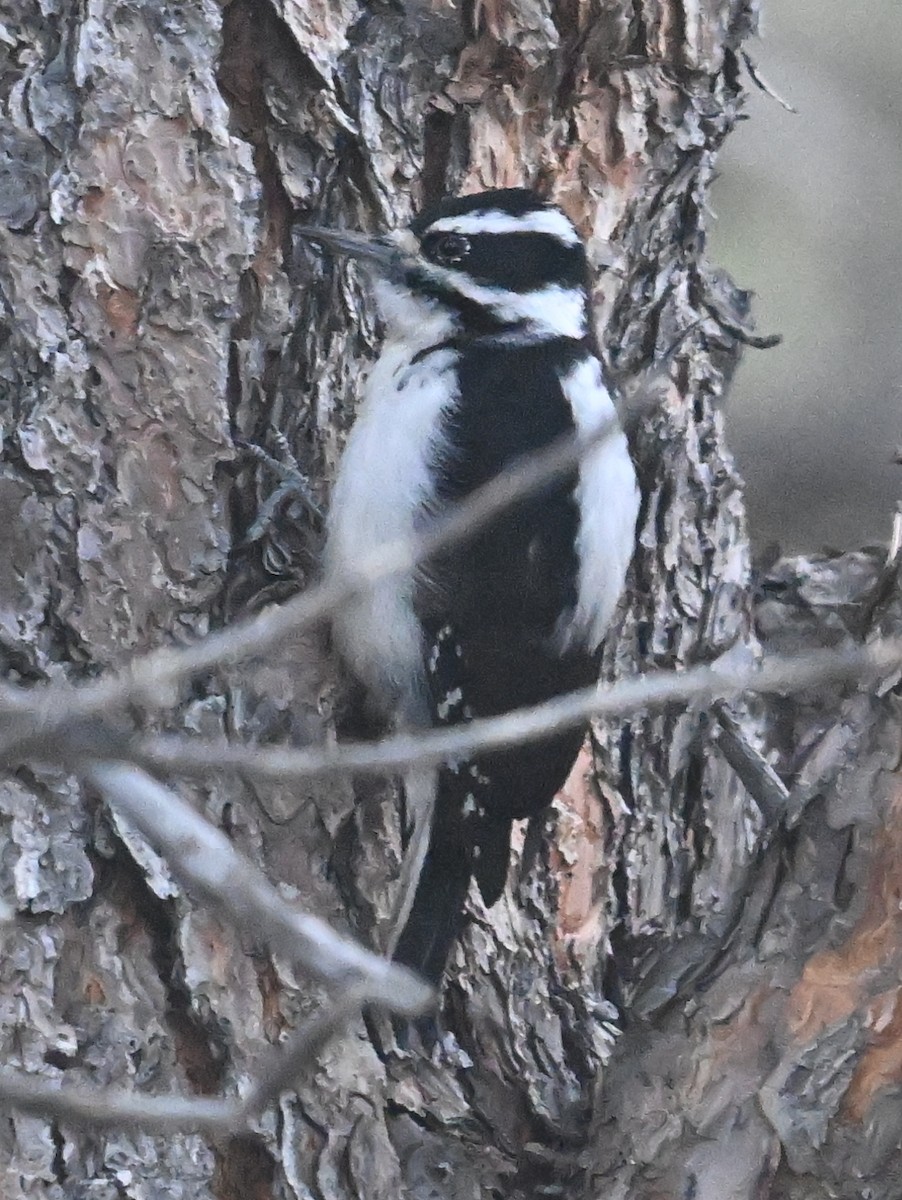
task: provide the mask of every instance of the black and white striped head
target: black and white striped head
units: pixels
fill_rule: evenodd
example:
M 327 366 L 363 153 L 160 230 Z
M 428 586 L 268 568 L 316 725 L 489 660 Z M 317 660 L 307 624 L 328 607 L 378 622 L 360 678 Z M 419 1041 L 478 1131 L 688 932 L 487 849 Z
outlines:
M 581 340 L 589 333 L 588 272 L 585 247 L 571 220 L 557 207 L 541 199 L 528 189 L 516 188 L 490 191 L 449 199 L 415 219 L 407 229 L 373 240 L 321 230 L 299 231 L 367 261 L 374 267 L 376 297 L 390 336 L 416 336 L 426 327 L 440 327 L 443 336 L 496 334 L 503 339 L 533 341 L 563 337 Z
M 520 328 L 526 333 L 583 338 L 587 331 L 587 263 L 584 245 L 573 224 L 559 208 L 546 202 L 525 188 L 492 191 L 446 200 L 438 208 L 417 218 L 400 241 L 414 260 L 404 281 L 414 295 L 452 310 L 467 331 L 490 331 L 494 326 Z

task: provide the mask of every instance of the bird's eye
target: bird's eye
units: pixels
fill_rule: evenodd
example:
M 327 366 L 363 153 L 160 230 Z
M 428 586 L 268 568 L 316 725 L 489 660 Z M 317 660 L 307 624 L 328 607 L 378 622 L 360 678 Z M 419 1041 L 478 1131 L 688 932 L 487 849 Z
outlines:
M 467 238 L 462 234 L 453 232 L 435 232 L 426 236 L 423 240 L 422 245 L 423 252 L 427 258 L 440 265 L 449 266 L 462 262 L 470 252 L 470 244 Z

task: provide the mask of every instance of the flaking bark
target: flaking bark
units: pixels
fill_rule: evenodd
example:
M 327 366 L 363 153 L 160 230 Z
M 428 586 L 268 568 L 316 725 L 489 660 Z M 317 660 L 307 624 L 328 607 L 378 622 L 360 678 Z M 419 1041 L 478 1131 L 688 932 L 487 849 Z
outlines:
M 754 611 L 740 485 L 724 442 L 720 403 L 736 361 L 747 300 L 705 262 L 706 197 L 719 146 L 742 109 L 738 48 L 755 27 L 754 0 L 376 5 L 348 1 L 151 4 L 102 0 L 92 5 L 16 4 L 3 16 L 0 372 L 4 397 L 0 638 L 7 676 L 18 683 L 87 675 L 156 643 L 189 638 L 314 579 L 321 533 L 309 499 L 322 506 L 378 332 L 354 267 L 322 264 L 293 241 L 295 220 L 381 230 L 446 192 L 530 183 L 565 205 L 608 268 L 598 276 L 598 319 L 611 370 L 625 387 L 675 348 L 659 410 L 633 436 L 645 499 L 629 600 L 607 673 L 698 663 L 793 638 L 830 641 L 901 626 L 874 558 L 782 564 Z M 848 694 L 739 712 L 746 734 L 777 749 L 781 768 L 811 777 L 790 833 L 771 830 L 717 748 L 711 721 L 694 710 L 599 729 L 544 829 L 526 831 L 507 895 L 490 914 L 478 910 L 452 965 L 446 1017 L 462 1049 L 440 1060 L 394 1054 L 378 1020 L 333 1043 L 251 1135 L 226 1139 L 98 1133 L 13 1113 L 0 1134 L 5 1196 L 256 1198 L 621 1196 L 778 1197 L 893 1195 L 899 1143 L 896 990 L 901 938 L 893 891 L 898 848 L 897 699 Z M 63 774 L 22 768 L 2 783 L 3 897 L 14 917 L 1 928 L 0 1023 L 4 1063 L 73 1085 L 232 1094 L 244 1087 L 258 1057 L 328 998 L 183 894 L 142 840 Z M 266 786 L 218 776 L 180 789 L 307 908 L 374 944 L 389 912 L 399 850 L 395 799 L 389 786 Z M 323 639 L 301 636 L 250 669 L 221 672 L 182 696 L 173 729 L 300 744 L 328 738 L 347 703 Z M 311 495 L 287 495 L 265 537 L 247 537 L 280 477 L 241 448 L 242 439 L 285 457 L 276 430 L 295 457 Z

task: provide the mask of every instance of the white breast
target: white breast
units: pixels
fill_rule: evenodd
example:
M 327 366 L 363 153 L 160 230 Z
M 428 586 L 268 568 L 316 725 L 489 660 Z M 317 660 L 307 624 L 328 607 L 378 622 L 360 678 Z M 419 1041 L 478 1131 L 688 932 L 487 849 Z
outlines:
M 326 569 L 329 576 L 353 569 L 367 552 L 414 534 L 417 514 L 434 498 L 428 463 L 434 459 L 441 435 L 442 417 L 457 399 L 456 352 L 449 349 L 432 351 L 419 364 L 410 362 L 417 348 L 406 342 L 387 342 L 368 380 L 362 405 L 345 450 L 333 493 L 327 526 Z M 365 686 L 403 723 L 421 724 L 425 719 L 422 636 L 413 607 L 413 576 L 387 578 L 345 607 L 333 620 L 333 635 L 339 650 Z
M 580 516 L 577 543 L 579 574 L 577 602 L 568 636 L 578 638 L 594 651 L 605 636 L 624 586 L 626 573 L 633 553 L 640 497 L 634 468 L 629 453 L 625 436 L 618 427 L 584 458 L 581 464 L 576 492 Z M 577 429 L 581 435 L 590 435 L 617 412 L 603 381 L 599 361 L 592 356 L 579 362 L 562 380 L 562 387 L 572 409 Z

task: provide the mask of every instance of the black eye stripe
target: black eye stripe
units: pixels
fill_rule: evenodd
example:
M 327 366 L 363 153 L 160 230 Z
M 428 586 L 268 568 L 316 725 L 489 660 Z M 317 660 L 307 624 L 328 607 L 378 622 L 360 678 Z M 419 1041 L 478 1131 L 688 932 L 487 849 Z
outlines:
M 586 284 L 587 270 L 584 248 L 581 243 L 567 245 L 552 234 L 524 231 L 504 233 L 469 233 L 465 236 L 470 250 L 458 264 L 447 264 L 463 271 L 477 283 L 517 291 L 528 291 L 555 285 L 565 288 L 582 287 Z M 449 235 L 450 231 L 433 231 L 423 238 L 425 251 L 427 238 Z

